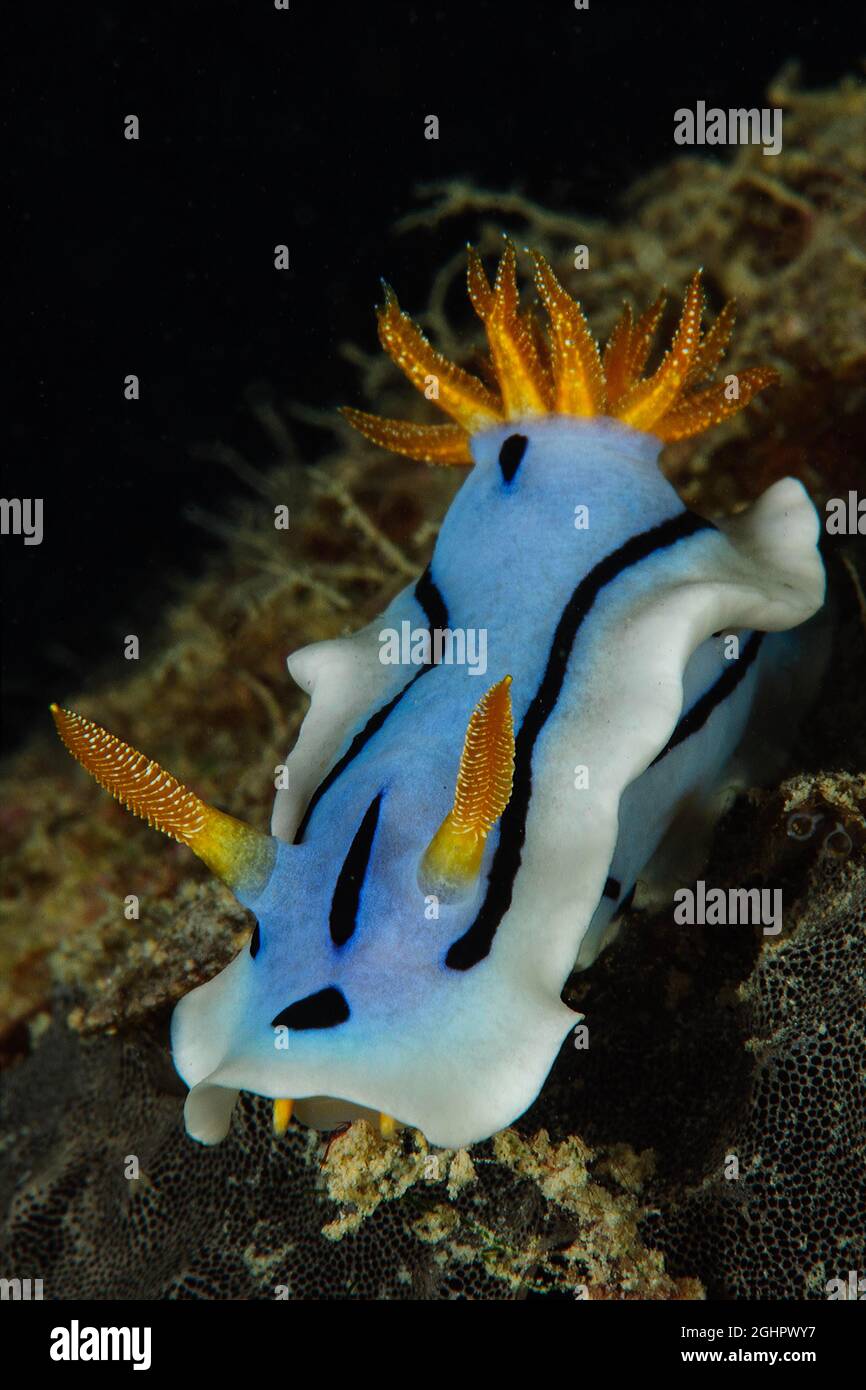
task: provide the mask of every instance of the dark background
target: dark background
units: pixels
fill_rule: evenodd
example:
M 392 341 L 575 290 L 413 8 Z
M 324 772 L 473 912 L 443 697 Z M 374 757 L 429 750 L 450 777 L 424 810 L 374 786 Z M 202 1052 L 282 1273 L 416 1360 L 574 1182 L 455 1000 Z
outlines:
M 337 354 L 346 338 L 372 348 L 379 275 L 387 274 L 410 310 L 424 305 L 435 270 L 466 232 L 457 225 L 394 239 L 392 223 L 412 208 L 415 184 L 460 174 L 489 189 L 519 188 L 549 206 L 609 216 L 633 176 L 672 158 L 673 110 L 682 105 L 761 106 L 768 83 L 790 57 L 800 58 L 806 83 L 821 86 L 854 69 L 864 30 L 850 7 L 604 3 L 579 13 L 568 0 L 519 6 L 482 3 L 332 5 L 296 0 L 282 13 L 268 0 L 223 4 L 186 1 L 169 5 L 37 6 L 8 36 L 7 190 L 12 249 L 6 260 L 6 417 L 3 495 L 45 498 L 45 539 L 40 547 L 3 537 L 3 735 L 6 749 L 47 720 L 46 703 L 83 687 L 126 632 L 146 632 L 184 574 L 195 574 L 213 540 L 186 516 L 191 503 L 218 510 L 239 487 L 233 475 L 191 457 L 195 445 L 218 439 L 261 458 L 268 453 L 244 400 L 250 387 L 324 408 L 359 400 L 354 372 Z M 301 433 L 305 457 L 313 462 L 326 441 L 312 429 Z M 123 400 L 123 377 L 133 371 L 142 379 L 141 401 Z M 290 245 L 291 271 L 273 269 L 273 246 Z M 141 118 L 139 142 L 122 138 L 127 113 Z M 424 140 L 424 116 L 439 115 L 440 140 Z

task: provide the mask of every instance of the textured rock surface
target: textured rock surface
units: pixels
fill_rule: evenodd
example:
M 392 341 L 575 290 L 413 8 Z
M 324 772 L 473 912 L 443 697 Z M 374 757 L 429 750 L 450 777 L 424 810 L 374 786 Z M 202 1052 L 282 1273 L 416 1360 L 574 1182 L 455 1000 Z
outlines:
M 866 885 L 863 871 L 842 875 L 841 890 L 824 900 L 814 892 L 790 938 L 764 947 L 756 968 L 740 991 L 750 1034 L 746 1044 L 754 1064 L 749 1089 L 739 1112 L 720 1124 L 717 1152 L 702 1181 L 667 1203 L 659 1217 L 647 1220 L 644 1234 L 669 1254 L 669 1268 L 702 1273 L 712 1295 L 789 1298 L 826 1297 L 826 1283 L 866 1264 Z M 739 1162 L 739 1179 L 731 1182 L 722 1173 L 731 1155 Z
M 32 1057 L 9 1074 L 2 1095 L 2 1129 L 7 1136 L 0 1172 L 0 1199 L 9 1216 L 0 1249 L 0 1267 L 43 1278 L 46 1298 L 512 1298 L 532 1290 L 571 1293 L 583 1282 L 582 1296 L 701 1297 L 697 1281 L 668 1279 L 660 1255 L 645 1249 L 637 1234 L 638 1191 L 646 1165 L 623 1151 L 598 1165 L 578 1138 L 554 1147 L 543 1133 L 530 1143 L 509 1132 L 467 1154 L 433 1153 L 410 1131 L 388 1145 L 361 1122 L 325 1146 L 313 1132 L 294 1127 L 280 1142 L 270 1134 L 270 1105 L 244 1096 L 227 1141 L 207 1150 L 185 1138 L 180 1118 L 181 1088 L 166 1061 L 164 1037 L 83 1040 L 58 1027 L 47 1033 Z M 133 1157 L 140 1176 L 127 1178 Z

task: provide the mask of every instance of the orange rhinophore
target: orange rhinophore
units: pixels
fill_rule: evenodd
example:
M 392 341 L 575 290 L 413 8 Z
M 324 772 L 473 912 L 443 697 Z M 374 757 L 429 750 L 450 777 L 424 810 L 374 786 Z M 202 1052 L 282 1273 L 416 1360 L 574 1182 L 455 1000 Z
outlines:
M 275 857 L 275 843 L 271 837 L 212 807 L 146 756 L 85 717 L 52 703 L 51 710 L 59 735 L 68 750 L 106 791 L 151 826 L 192 849 L 214 873 L 234 889 L 248 894 L 261 888 L 269 877 Z
M 447 901 L 451 896 L 458 896 L 477 877 L 486 839 L 494 823 L 500 818 L 511 796 L 514 765 L 514 734 L 510 689 L 512 676 L 507 676 L 485 692 L 470 718 L 460 762 L 453 805 L 431 841 L 421 863 L 420 876 L 423 886 Z
M 654 373 L 642 377 L 665 303 L 664 293 L 636 319 L 627 305 L 601 354 L 580 306 L 560 284 L 543 254 L 532 252 L 536 287 L 549 319 L 545 336 L 530 312 L 520 310 L 514 244 L 507 238 L 492 288 L 476 251 L 468 247 L 468 291 L 473 307 L 484 324 L 489 350 L 488 370 L 494 390 L 435 350 L 417 325 L 401 310 L 393 291 L 386 285 L 384 306 L 378 311 L 379 337 L 388 355 L 424 394 L 435 378 L 438 404 L 454 424 L 426 425 L 389 419 L 344 406 L 344 417 L 372 442 L 413 458 L 444 465 L 472 464 L 471 436 L 505 421 L 552 415 L 592 418 L 608 416 L 668 443 L 700 432 L 741 410 L 759 390 L 779 380 L 774 368 L 754 367 L 737 374 L 735 385 L 717 383 L 698 389 L 719 363 L 729 341 L 734 319 L 734 301 L 727 303 L 706 335 L 700 334 L 705 301 L 699 271 L 693 276 L 685 295 L 682 313 L 671 347 Z

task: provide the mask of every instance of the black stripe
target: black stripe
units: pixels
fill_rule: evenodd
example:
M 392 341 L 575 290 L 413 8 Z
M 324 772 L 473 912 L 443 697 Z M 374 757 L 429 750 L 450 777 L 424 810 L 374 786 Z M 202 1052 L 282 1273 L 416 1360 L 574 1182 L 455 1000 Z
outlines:
M 618 900 L 621 892 L 621 883 L 615 878 L 608 876 L 603 891 L 603 896 L 610 899 Z
M 302 843 L 312 815 L 320 800 L 383 725 L 390 714 L 413 684 L 432 668 L 432 662 L 424 664 L 391 701 L 373 714 L 364 727 L 354 738 L 345 754 L 341 757 L 321 782 L 312 795 L 294 837 L 293 843 L 298 844 Z M 431 575 L 429 564 L 415 585 L 414 596 L 424 611 L 431 636 L 430 649 L 432 655 L 433 645 L 433 632 L 435 628 L 444 629 L 449 626 L 447 607 Z
M 678 722 L 669 740 L 650 765 L 654 766 L 677 746 L 703 727 L 715 709 L 730 696 L 744 678 L 756 658 L 765 634 L 761 632 L 752 632 L 739 658 L 732 661 L 729 666 L 717 680 Z
M 528 443 L 528 438 L 520 434 L 515 434 L 507 437 L 503 443 L 499 452 L 498 460 L 503 477 L 507 485 L 512 482 L 523 459 Z
M 330 934 L 335 945 L 340 946 L 350 939 L 355 930 L 361 891 L 367 870 L 380 811 L 382 795 L 380 792 L 371 803 L 355 835 L 339 874 L 333 895 L 330 913 Z
M 284 1026 L 294 1030 L 322 1029 L 336 1026 L 348 1020 L 350 1013 L 348 1004 L 341 990 L 332 986 L 322 989 L 297 1001 L 280 1012 L 272 1021 L 272 1027 Z
M 449 947 L 445 963 L 453 969 L 466 970 L 481 961 L 490 951 L 497 928 L 511 905 L 514 881 L 520 866 L 532 786 L 532 757 L 535 743 L 553 710 L 564 683 L 569 658 L 580 626 L 603 588 L 625 571 L 653 554 L 703 530 L 712 529 L 712 523 L 686 510 L 633 538 L 598 562 L 578 585 L 560 616 L 542 680 L 529 706 L 515 741 L 515 764 L 512 796 L 503 814 L 484 901 L 472 925 Z
M 432 637 L 433 629 L 446 629 L 449 625 L 449 617 L 448 610 L 442 595 L 432 578 L 431 566 L 429 564 L 417 581 L 414 592 L 414 596 L 424 611 Z
M 260 948 L 260 927 L 258 922 L 255 923 L 249 944 L 249 950 L 252 958 L 256 957 Z

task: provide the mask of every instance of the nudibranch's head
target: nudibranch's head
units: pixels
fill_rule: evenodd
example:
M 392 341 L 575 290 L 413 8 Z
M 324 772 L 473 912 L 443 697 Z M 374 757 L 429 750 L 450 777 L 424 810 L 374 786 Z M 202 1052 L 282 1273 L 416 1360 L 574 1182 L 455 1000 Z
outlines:
M 492 289 L 478 255 L 469 247 L 468 288 L 470 299 L 485 328 L 489 350 L 486 374 L 495 385 L 489 386 L 436 351 L 416 324 L 401 310 L 392 289 L 385 287 L 385 304 L 377 313 L 382 347 L 419 390 L 432 397 L 455 424 L 425 425 L 387 419 L 348 407 L 342 412 L 350 423 L 373 442 L 409 457 L 444 465 L 472 463 L 471 437 L 505 422 L 554 415 L 588 418 L 607 416 L 667 443 L 694 435 L 740 411 L 762 388 L 779 380 L 774 368 L 754 367 L 738 373 L 735 392 L 722 383 L 701 386 L 715 369 L 728 344 L 734 322 L 734 302 L 728 302 L 705 337 L 701 335 L 704 296 L 698 271 L 686 290 L 682 315 L 669 350 L 655 373 L 642 377 L 665 304 L 663 293 L 636 320 L 627 304 L 601 353 L 579 304 L 561 287 L 544 256 L 531 251 L 537 290 L 549 318 L 546 335 L 533 313 L 520 310 L 514 245 L 507 239 Z
M 430 839 L 425 800 L 412 815 L 385 789 L 363 813 L 334 887 L 335 842 L 327 834 L 319 844 L 290 844 L 258 832 L 208 805 L 154 762 L 79 714 L 51 706 L 58 731 L 68 750 L 106 790 L 149 824 L 192 848 L 257 917 L 249 943 L 220 974 L 179 1001 L 172 1022 L 172 1051 L 178 1071 L 190 1087 L 185 1107 L 187 1131 L 205 1144 L 223 1139 L 240 1089 L 273 1098 L 275 1128 L 281 1133 L 294 1110 L 303 1122 L 327 1128 L 347 1118 L 376 1115 L 385 1133 L 395 1124 L 390 1115 L 421 1126 L 434 1142 L 467 1141 L 490 1132 L 530 1104 L 564 1035 L 577 1017 L 556 998 L 540 1000 L 531 990 L 515 1002 L 496 971 L 474 977 L 441 965 L 454 935 L 455 915 L 476 901 L 487 838 L 511 797 L 515 742 L 509 675 L 482 694 L 470 716 L 451 806 Z M 479 1006 L 460 1013 L 452 996 L 456 982 L 480 991 Z M 376 921 L 375 933 L 355 935 L 363 882 L 364 911 Z M 506 1040 L 515 1030 L 529 1034 L 517 1068 Z M 443 906 L 430 921 L 423 914 L 431 894 Z M 351 940 L 355 958 L 347 975 L 342 950 Z M 459 1048 L 475 1065 L 462 1068 Z M 442 1019 L 451 1019 L 451 1035 L 443 1032 Z M 414 919 L 422 929 L 407 932 Z

